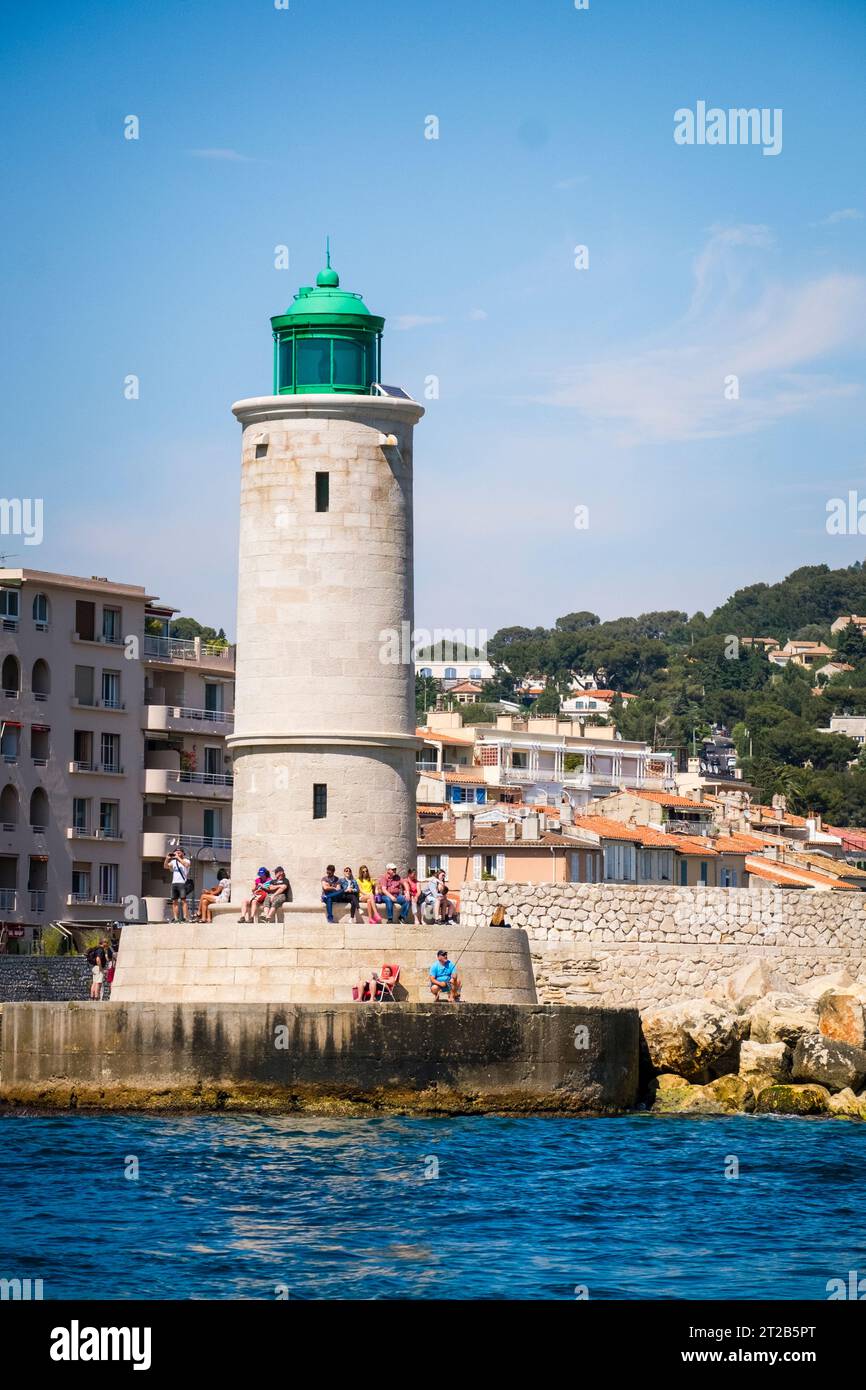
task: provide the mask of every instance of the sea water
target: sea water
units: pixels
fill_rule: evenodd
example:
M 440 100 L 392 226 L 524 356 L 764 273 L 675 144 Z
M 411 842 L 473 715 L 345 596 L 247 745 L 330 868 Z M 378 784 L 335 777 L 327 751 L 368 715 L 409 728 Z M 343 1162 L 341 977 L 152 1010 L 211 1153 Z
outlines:
M 42 1279 L 43 1298 L 283 1299 L 352 1298 L 827 1299 L 829 1281 L 866 1273 L 866 1124 L 777 1117 L 455 1118 L 384 1117 L 343 1119 L 219 1114 L 188 1116 L 63 1114 L 13 1114 L 0 1118 L 0 1279 Z

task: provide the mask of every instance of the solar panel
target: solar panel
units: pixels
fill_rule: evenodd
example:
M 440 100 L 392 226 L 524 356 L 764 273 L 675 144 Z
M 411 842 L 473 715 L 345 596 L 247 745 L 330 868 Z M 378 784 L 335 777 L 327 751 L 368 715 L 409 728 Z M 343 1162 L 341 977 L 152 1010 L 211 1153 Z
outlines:
M 411 396 L 404 390 L 400 387 L 378 383 L 374 383 L 373 389 L 377 394 L 393 398 L 410 400 Z

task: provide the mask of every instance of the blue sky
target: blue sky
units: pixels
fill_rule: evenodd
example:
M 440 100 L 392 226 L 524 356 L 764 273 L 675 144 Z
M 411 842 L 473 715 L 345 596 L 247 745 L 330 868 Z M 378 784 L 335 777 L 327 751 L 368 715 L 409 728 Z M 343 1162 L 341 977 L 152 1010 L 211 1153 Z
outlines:
M 416 432 L 416 622 L 422 626 L 482 628 L 551 622 L 559 614 L 588 607 L 606 617 L 658 608 L 711 609 L 737 587 L 810 563 L 847 564 L 866 555 L 866 538 L 826 534 L 827 499 L 866 488 L 863 374 L 866 331 L 866 194 L 862 133 L 866 61 L 866 9 L 861 0 L 786 0 L 784 7 L 745 0 L 595 0 L 582 12 L 569 0 L 290 0 L 286 11 L 265 0 L 151 0 L 142 5 L 16 6 L 5 15 L 0 105 L 7 197 L 2 236 L 6 291 L 3 496 L 44 497 L 46 538 L 39 548 L 1 537 L 13 563 L 138 582 L 199 619 L 233 631 L 240 434 L 229 404 L 271 390 L 270 319 L 320 267 L 326 231 L 342 281 L 387 319 L 382 374 L 421 398 L 428 375 L 441 384 Z M 783 149 L 773 158 L 756 146 L 678 146 L 673 139 L 675 110 L 707 106 L 782 108 Z M 140 140 L 123 139 L 126 115 L 139 116 Z M 290 247 L 289 271 L 273 268 L 277 244 Z M 140 377 L 140 399 L 124 399 L 126 375 Z M 589 270 L 574 269 L 574 246 L 589 247 Z M 739 376 L 739 400 L 724 400 L 727 375 Z M 439 140 L 424 139 L 426 116 L 439 117 Z M 589 527 L 575 529 L 575 506 L 588 507 Z

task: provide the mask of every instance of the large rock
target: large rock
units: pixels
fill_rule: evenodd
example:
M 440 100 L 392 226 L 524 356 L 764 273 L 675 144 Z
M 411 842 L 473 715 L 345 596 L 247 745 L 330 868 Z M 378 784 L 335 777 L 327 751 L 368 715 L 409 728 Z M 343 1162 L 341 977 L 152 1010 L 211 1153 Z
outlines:
M 777 1084 L 762 1089 L 756 1099 L 755 1112 L 794 1115 L 802 1115 L 828 1113 L 830 1104 L 830 1093 L 821 1085 L 803 1085 Z
M 819 1029 L 821 1035 L 831 1040 L 845 1043 L 858 1048 L 866 1047 L 866 1028 L 863 1005 L 857 994 L 852 991 L 829 990 L 818 999 Z
M 817 1004 L 789 992 L 772 991 L 757 1001 L 749 1011 L 750 1035 L 751 1040 L 765 1043 L 781 1041 L 793 1045 L 802 1034 L 817 1032 L 818 1024 L 818 1013 Z
M 829 1101 L 829 1108 L 832 1114 L 861 1119 L 866 1118 L 866 1096 L 862 1095 L 858 1097 L 851 1089 L 846 1087 L 836 1094 L 831 1095 Z
M 772 971 L 764 960 L 758 959 L 748 962 L 733 974 L 718 984 L 708 993 L 708 997 L 713 998 L 739 1012 L 746 1010 L 759 999 L 771 991 L 786 992 L 791 988 L 785 978 L 776 972 Z
M 755 1104 L 755 1095 L 752 1087 L 746 1079 L 739 1075 L 723 1075 L 702 1088 L 704 1093 L 720 1103 L 727 1111 L 748 1112 L 753 1111 Z
M 708 1000 L 678 1001 L 664 1008 L 651 1008 L 642 1014 L 642 1027 L 651 1062 L 656 1071 L 673 1072 L 692 1082 L 703 1082 L 737 1069 L 739 1043 L 743 1032 L 743 1021 L 729 1010 Z
M 797 986 L 797 992 L 816 1001 L 829 990 L 845 990 L 854 983 L 853 978 L 845 969 L 824 976 L 816 977 L 809 981 Z
M 791 1052 L 784 1042 L 763 1043 L 747 1040 L 741 1044 L 739 1074 L 753 1085 L 757 1082 L 782 1081 L 790 1079 L 791 1063 Z
M 866 1076 L 866 1050 L 841 1042 L 834 1042 L 816 1033 L 802 1036 L 798 1041 L 794 1050 L 792 1068 L 792 1076 L 795 1081 L 819 1083 L 832 1091 L 840 1091 L 848 1086 L 856 1092 L 862 1089 Z
M 728 1075 L 719 1078 L 705 1085 L 693 1085 L 676 1076 L 664 1075 L 656 1078 L 656 1089 L 652 1108 L 655 1113 L 669 1114 L 673 1113 L 715 1115 L 754 1109 L 754 1095 L 749 1085 L 738 1076 Z

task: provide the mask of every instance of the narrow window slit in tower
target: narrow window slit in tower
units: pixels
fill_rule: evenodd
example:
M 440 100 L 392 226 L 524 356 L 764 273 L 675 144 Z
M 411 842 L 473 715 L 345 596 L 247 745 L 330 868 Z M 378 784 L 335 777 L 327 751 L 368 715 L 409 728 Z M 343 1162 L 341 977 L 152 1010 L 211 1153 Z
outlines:
M 314 784 L 313 789 L 313 819 L 327 818 L 327 784 Z
M 325 472 L 317 472 L 315 475 L 315 486 L 316 508 L 316 512 L 327 512 L 329 509 L 329 473 Z
M 256 444 L 255 451 L 255 457 L 259 459 L 267 457 L 268 451 L 268 445 L 267 442 Z

